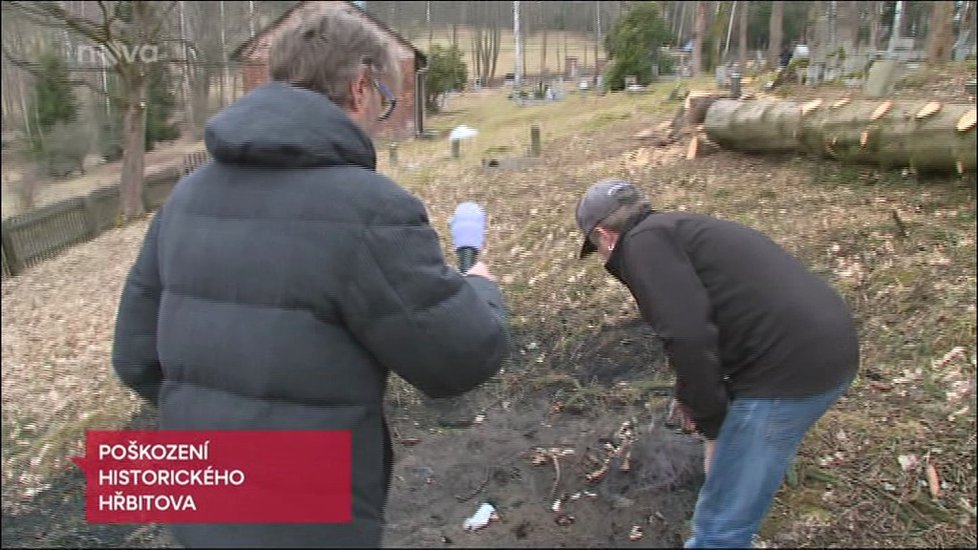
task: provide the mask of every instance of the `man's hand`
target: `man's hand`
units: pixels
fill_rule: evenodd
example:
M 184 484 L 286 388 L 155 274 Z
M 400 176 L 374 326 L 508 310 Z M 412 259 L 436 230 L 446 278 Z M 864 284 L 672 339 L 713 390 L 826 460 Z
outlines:
M 716 441 L 714 440 L 704 440 L 704 472 L 708 477 L 712 463 Z
M 497 282 L 496 278 L 489 270 L 486 264 L 482 261 L 478 261 L 463 275 L 474 275 L 483 277 L 490 280 L 490 281 Z
M 667 426 L 681 428 L 684 433 L 689 434 L 696 432 L 696 427 L 690 412 L 687 407 L 674 398 L 670 404 L 669 412 L 665 422 Z

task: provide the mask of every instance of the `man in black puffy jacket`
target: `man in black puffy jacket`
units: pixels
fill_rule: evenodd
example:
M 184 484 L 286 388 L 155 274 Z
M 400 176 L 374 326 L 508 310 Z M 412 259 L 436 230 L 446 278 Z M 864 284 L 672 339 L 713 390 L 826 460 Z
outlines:
M 454 396 L 475 388 L 498 371 L 510 347 L 503 299 L 486 265 L 480 262 L 464 275 L 447 265 L 422 202 L 375 170 L 375 151 L 369 135 L 397 104 L 389 85 L 399 81 L 397 61 L 383 38 L 357 17 L 338 11 L 305 22 L 287 32 L 271 49 L 271 82 L 259 87 L 217 115 L 207 124 L 205 142 L 214 160 L 182 179 L 152 222 L 138 258 L 127 279 L 119 307 L 113 353 L 114 367 L 121 380 L 159 408 L 161 430 L 350 430 L 352 437 L 353 522 L 345 524 L 173 524 L 176 538 L 186 546 L 354 546 L 377 547 L 381 540 L 383 509 L 390 481 L 392 454 L 382 403 L 390 370 L 432 397 Z

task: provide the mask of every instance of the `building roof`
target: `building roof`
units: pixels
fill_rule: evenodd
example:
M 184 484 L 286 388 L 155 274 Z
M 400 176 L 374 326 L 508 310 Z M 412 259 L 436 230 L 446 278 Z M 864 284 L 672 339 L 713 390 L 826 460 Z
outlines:
M 231 54 L 230 59 L 236 61 L 242 61 L 244 57 L 258 41 L 260 37 L 277 28 L 295 11 L 310 0 L 299 0 L 274 21 L 258 32 L 252 37 L 237 47 Z M 418 69 L 427 66 L 427 56 L 413 44 L 391 28 L 382 21 L 365 10 L 358 8 L 354 2 L 343 0 L 344 3 L 357 10 L 396 41 L 414 51 Z

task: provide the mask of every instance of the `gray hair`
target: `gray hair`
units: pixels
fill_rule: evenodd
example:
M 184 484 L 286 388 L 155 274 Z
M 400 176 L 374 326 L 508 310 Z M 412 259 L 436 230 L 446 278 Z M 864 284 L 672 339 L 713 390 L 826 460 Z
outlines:
M 625 227 L 637 216 L 654 211 L 651 206 L 651 204 L 646 198 L 642 198 L 634 203 L 624 205 L 620 207 L 598 223 L 596 227 L 600 227 L 614 231 L 620 234 Z M 599 235 L 597 231 L 593 231 L 587 236 L 591 243 L 600 248 L 601 244 Z
M 384 80 L 387 86 L 397 93 L 399 81 L 399 68 L 397 58 L 390 43 L 364 20 L 341 9 L 335 9 L 300 23 L 286 30 L 277 40 L 271 49 L 269 63 L 269 74 L 272 80 L 285 82 L 321 93 L 341 107 L 347 107 L 351 103 L 350 86 L 363 66 L 369 66 L 376 78 Z

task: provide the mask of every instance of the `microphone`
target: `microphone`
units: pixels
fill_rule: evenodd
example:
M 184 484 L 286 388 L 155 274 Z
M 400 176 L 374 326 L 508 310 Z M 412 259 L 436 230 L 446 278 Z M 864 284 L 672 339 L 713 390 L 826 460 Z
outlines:
M 479 205 L 473 202 L 465 202 L 458 205 L 450 222 L 450 229 L 457 258 L 459 271 L 464 274 L 477 262 L 479 253 L 484 245 L 485 221 L 485 213 Z
M 461 273 L 466 273 L 477 261 L 479 252 L 478 249 L 471 247 L 461 247 L 456 250 L 458 269 Z

